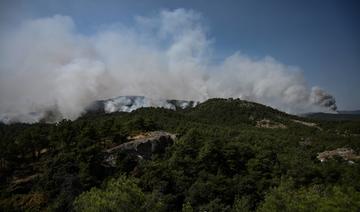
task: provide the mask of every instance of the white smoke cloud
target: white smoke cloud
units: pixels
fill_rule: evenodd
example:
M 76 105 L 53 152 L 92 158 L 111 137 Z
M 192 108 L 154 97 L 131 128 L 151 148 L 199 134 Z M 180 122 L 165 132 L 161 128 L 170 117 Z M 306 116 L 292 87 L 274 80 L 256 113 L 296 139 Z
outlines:
M 208 38 L 206 28 L 202 24 L 202 15 L 192 10 L 178 9 L 171 11 L 165 10 L 153 17 L 136 17 L 135 24 L 130 27 L 115 25 L 103 28 L 93 35 L 85 35 L 77 32 L 75 24 L 71 17 L 56 15 L 52 17 L 29 20 L 7 32 L 0 38 L 0 119 L 16 119 L 20 121 L 30 122 L 39 119 L 30 114 L 54 107 L 66 118 L 74 119 L 79 116 L 90 103 L 96 100 L 123 95 L 141 95 L 156 99 L 184 99 L 201 101 L 214 97 L 238 97 L 259 102 L 293 113 L 307 112 L 317 110 L 322 110 L 326 107 L 336 109 L 334 98 L 318 87 L 309 88 L 298 68 L 285 65 L 270 57 L 256 60 L 237 52 L 215 66 L 212 62 L 212 39 Z

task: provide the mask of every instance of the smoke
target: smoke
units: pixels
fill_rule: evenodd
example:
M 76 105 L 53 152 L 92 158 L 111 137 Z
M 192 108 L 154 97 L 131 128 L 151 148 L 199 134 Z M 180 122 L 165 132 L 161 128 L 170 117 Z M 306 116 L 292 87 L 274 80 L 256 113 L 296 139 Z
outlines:
M 159 107 L 173 110 L 180 109 L 178 108 L 184 109 L 194 107 L 198 104 L 198 102 L 182 100 L 155 99 L 150 98 L 142 96 L 122 96 L 110 99 L 96 102 L 89 107 L 88 111 L 102 111 L 106 113 L 121 112 L 130 112 L 143 107 Z
M 314 104 L 329 108 L 334 111 L 338 110 L 337 109 L 335 98 L 331 95 L 327 93 L 322 89 L 318 87 L 313 87 L 312 89 L 310 99 L 311 97 L 311 102 Z
M 193 10 L 177 9 L 172 11 L 165 10 L 152 17 L 136 17 L 133 26 L 117 24 L 100 28 L 96 33 L 89 35 L 79 33 L 71 17 L 58 15 L 52 17 L 28 20 L 3 33 L 0 40 L 0 119 L 33 122 L 39 120 L 42 115 L 33 115 L 47 112 L 53 107 L 64 118 L 74 119 L 83 113 L 86 107 L 94 101 L 119 96 L 133 95 L 146 96 L 153 99 L 178 99 L 202 101 L 214 97 L 230 97 L 246 99 L 266 104 L 291 113 L 332 110 L 336 109 L 334 97 L 317 87 L 311 88 L 307 85 L 299 68 L 285 65 L 270 57 L 254 59 L 237 52 L 216 65 L 212 61 L 214 51 L 212 47 L 213 40 L 209 38 L 207 29 L 202 23 L 203 16 Z
M 175 110 L 175 105 L 174 105 L 170 103 L 166 100 L 156 99 L 151 99 L 144 97 L 139 97 L 137 96 L 133 97 L 124 96 L 116 98 L 104 102 L 104 112 L 109 113 L 121 111 L 126 112 L 130 112 L 139 108 L 144 107 L 160 107 Z

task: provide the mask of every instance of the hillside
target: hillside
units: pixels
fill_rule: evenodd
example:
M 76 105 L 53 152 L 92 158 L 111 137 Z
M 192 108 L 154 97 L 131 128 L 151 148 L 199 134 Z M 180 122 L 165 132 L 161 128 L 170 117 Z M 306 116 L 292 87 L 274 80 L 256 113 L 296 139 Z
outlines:
M 39 123 L 35 124 L 0 124 L 0 211 L 134 211 L 331 211 L 338 209 L 342 211 L 360 211 L 360 121 L 326 121 L 290 115 L 263 105 L 237 99 L 211 99 L 194 107 L 174 110 L 162 108 L 141 108 L 128 113 L 123 112 L 105 113 L 99 111 L 86 114 L 74 121 L 65 120 L 54 124 Z

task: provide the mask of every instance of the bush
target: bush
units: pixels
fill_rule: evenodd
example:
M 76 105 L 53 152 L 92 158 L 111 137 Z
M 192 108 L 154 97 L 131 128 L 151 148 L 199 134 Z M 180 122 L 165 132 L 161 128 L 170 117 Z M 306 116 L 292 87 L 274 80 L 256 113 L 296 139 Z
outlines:
M 121 176 L 117 179 L 112 179 L 108 181 L 103 189 L 96 188 L 92 188 L 90 191 L 82 193 L 74 202 L 74 207 L 76 211 L 86 211 L 90 212 L 105 211 L 127 211 L 131 212 L 142 211 L 161 211 L 161 202 L 156 202 L 153 196 L 144 194 L 141 190 L 132 179 L 128 178 L 124 176 Z

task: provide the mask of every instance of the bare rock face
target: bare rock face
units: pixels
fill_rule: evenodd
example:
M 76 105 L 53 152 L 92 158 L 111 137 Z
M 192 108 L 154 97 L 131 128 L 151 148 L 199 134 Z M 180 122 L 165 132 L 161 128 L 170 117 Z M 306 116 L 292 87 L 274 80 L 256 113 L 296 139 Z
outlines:
M 278 129 L 285 129 L 288 127 L 284 125 L 284 124 L 273 121 L 267 119 L 263 119 L 259 121 L 258 122 L 257 120 L 256 127 L 261 128 Z
M 151 159 L 152 154 L 159 154 L 165 152 L 166 147 L 170 146 L 173 144 L 176 137 L 175 135 L 167 132 L 161 131 L 155 131 L 133 137 L 134 140 L 114 147 L 106 150 L 105 151 L 108 155 L 105 160 L 108 164 L 112 166 L 116 166 L 116 154 L 119 152 L 124 152 L 128 154 L 136 155 L 138 158 L 145 159 Z
M 318 154 L 317 158 L 322 162 L 323 162 L 336 156 L 338 156 L 344 159 L 344 160 L 351 161 L 360 159 L 360 156 L 356 154 L 354 150 L 353 149 L 345 148 L 338 148 L 338 149 L 327 151 L 326 151 L 319 153 Z

